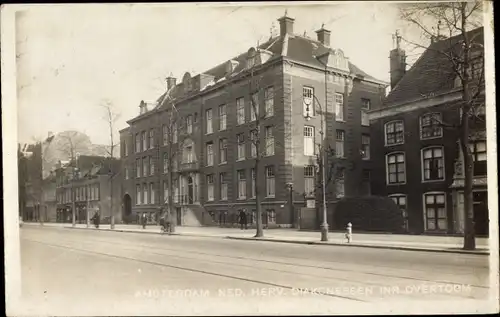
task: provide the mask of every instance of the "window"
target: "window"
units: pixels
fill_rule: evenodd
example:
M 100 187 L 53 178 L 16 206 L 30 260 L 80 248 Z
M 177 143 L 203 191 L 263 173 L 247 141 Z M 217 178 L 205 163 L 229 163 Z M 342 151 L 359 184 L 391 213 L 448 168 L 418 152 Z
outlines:
M 275 197 L 275 177 L 274 166 L 267 166 L 265 170 L 266 172 L 266 197 Z
M 213 166 L 214 162 L 214 161 L 213 142 L 208 142 L 206 146 L 207 160 L 207 166 Z
M 400 184 L 405 183 L 406 179 L 405 178 L 405 154 L 400 152 L 394 153 L 386 155 L 387 173 L 387 184 Z
M 361 125 L 365 126 L 369 126 L 369 119 L 367 111 L 369 111 L 371 107 L 371 103 L 370 99 L 361 98 Z
M 404 227 L 407 232 L 409 228 L 408 223 L 407 203 L 406 200 L 407 200 L 406 195 L 400 194 L 397 194 L 389 196 L 399 208 L 402 214 L 404 221 Z
M 226 174 L 227 173 L 224 172 L 220 173 L 220 199 L 223 200 L 227 200 L 228 198 L 228 184 L 226 180 Z
M 150 189 L 149 187 L 150 193 L 150 200 L 151 204 L 155 204 L 155 198 L 156 194 L 155 192 L 154 183 L 150 183 Z
M 345 156 L 344 149 L 345 132 L 342 130 L 336 130 L 336 151 L 335 153 L 337 158 L 342 158 Z
M 240 125 L 245 123 L 245 107 L 244 98 L 238 98 L 237 100 L 236 98 L 237 117 L 237 124 Z
M 212 174 L 208 175 L 207 176 L 207 188 L 208 190 L 207 195 L 208 193 L 207 200 L 209 201 L 213 201 L 214 199 L 214 175 Z
M 128 156 L 129 152 L 128 144 L 127 140 L 124 140 L 123 144 L 124 146 L 124 156 Z
M 269 209 L 266 211 L 267 217 L 267 221 L 268 225 L 271 224 L 276 224 L 276 213 L 274 209 Z
M 314 102 L 314 89 L 311 87 L 303 87 L 303 113 L 304 117 L 312 117 L 315 115 Z
M 314 195 L 315 191 L 315 166 L 311 165 L 312 166 L 308 166 L 304 167 L 304 191 L 306 195 L 306 196 L 310 196 Z
M 148 175 L 148 170 L 149 172 L 148 165 L 148 157 L 143 157 L 143 177 L 149 176 Z
M 163 195 L 163 201 L 165 204 L 169 202 L 169 194 L 168 185 L 166 181 L 164 181 L 163 184 L 163 190 L 164 188 Z
M 254 158 L 257 156 L 257 143 L 256 145 L 257 139 L 257 133 L 256 131 L 252 131 L 250 132 L 251 144 L 251 157 Z
M 227 118 L 226 109 L 226 105 L 222 105 L 220 106 L 219 107 L 219 130 L 222 131 L 226 129 L 227 125 Z
M 424 195 L 424 214 L 426 221 L 426 230 L 432 231 L 437 230 L 447 230 L 447 219 L 445 199 L 445 193 L 428 193 Z
M 135 148 L 135 152 L 137 153 L 141 152 L 141 145 L 140 134 L 138 133 L 136 133 L 135 138 L 136 144 Z
M 154 148 L 154 131 L 152 128 L 149 132 L 149 148 L 152 149 Z
M 369 160 L 370 158 L 370 136 L 368 135 L 364 135 L 363 133 L 362 137 L 361 152 L 361 156 L 363 160 Z
M 487 175 L 487 159 L 486 140 L 478 140 L 469 145 L 473 158 L 473 176 L 483 176 Z
M 186 118 L 186 128 L 187 134 L 191 134 L 193 130 L 193 117 L 190 115 L 189 114 Z
M 136 205 L 141 205 L 141 187 L 140 185 L 136 185 Z M 93 194 L 92 196 L 94 196 Z
M 366 195 L 367 196 L 371 195 L 371 188 L 370 184 L 371 178 L 371 174 L 370 170 L 363 170 L 362 173 L 362 186 L 361 191 L 362 195 Z
M 172 125 L 172 142 L 173 144 L 177 143 L 178 139 L 178 127 L 176 122 L 175 121 Z
M 240 170 L 237 172 L 238 178 L 238 199 L 246 199 L 246 179 L 245 170 Z
M 155 162 L 153 157 L 151 155 L 149 158 L 150 174 L 150 175 L 154 175 L 155 173 Z
M 143 204 L 148 204 L 148 186 L 149 185 L 145 184 L 143 186 Z
M 193 148 L 192 146 L 185 146 L 184 149 L 184 162 L 187 163 L 192 163 L 194 161 Z
M 266 117 L 272 117 L 274 114 L 274 88 L 272 87 L 268 87 L 265 91 L 265 101 Z
M 141 172 L 141 161 L 142 160 L 138 159 L 136 161 L 136 178 L 137 178 L 141 177 L 142 173 Z
M 256 119 L 259 115 L 259 104 L 258 93 L 254 93 L 251 97 L 250 109 L 250 113 L 251 117 L 250 121 L 255 121 Z
M 212 109 L 208 109 L 207 111 L 206 109 L 206 134 L 214 133 L 213 132 L 212 115 Z
M 175 181 L 173 184 L 173 191 L 174 189 L 173 197 L 174 203 L 178 203 L 179 201 L 179 185 L 178 181 Z
M 345 169 L 343 168 L 338 168 L 336 174 L 335 184 L 336 188 L 336 196 L 337 198 L 341 198 L 345 196 Z
M 266 148 L 266 155 L 268 156 L 273 156 L 275 151 L 274 144 L 273 127 L 271 126 L 269 126 L 265 128 Z
M 255 168 L 252 168 L 251 171 L 251 189 L 252 193 L 250 194 L 252 195 L 251 198 L 255 198 L 256 196 L 256 177 Z
M 164 153 L 163 156 L 163 172 L 164 174 L 168 173 L 168 153 Z
M 304 126 L 304 155 L 309 156 L 313 156 L 315 153 L 315 143 L 314 145 L 315 138 L 314 127 L 310 126 Z
M 227 139 L 224 138 L 219 140 L 220 158 L 220 162 L 218 163 L 226 163 L 227 161 Z
M 421 139 L 437 138 L 442 136 L 442 128 L 441 124 L 442 120 L 442 116 L 441 113 L 431 113 L 420 116 L 420 133 Z
M 385 141 L 386 145 L 392 145 L 403 144 L 404 142 L 404 128 L 403 121 L 399 120 L 400 121 L 396 121 L 390 122 L 385 124 Z
M 168 143 L 168 127 L 165 125 L 162 126 L 163 134 L 163 145 L 167 145 Z
M 344 121 L 344 101 L 343 94 L 337 93 L 335 95 L 335 109 L 336 121 Z
M 444 175 L 444 162 L 443 147 L 435 147 L 422 150 L 422 165 L 423 179 L 424 181 L 443 180 L 445 176 Z
M 244 134 L 242 133 L 237 135 L 237 154 L 238 160 L 246 159 L 245 158 L 245 149 Z
M 142 133 L 142 148 L 144 151 L 148 148 L 147 146 L 147 142 L 146 133 L 144 130 Z

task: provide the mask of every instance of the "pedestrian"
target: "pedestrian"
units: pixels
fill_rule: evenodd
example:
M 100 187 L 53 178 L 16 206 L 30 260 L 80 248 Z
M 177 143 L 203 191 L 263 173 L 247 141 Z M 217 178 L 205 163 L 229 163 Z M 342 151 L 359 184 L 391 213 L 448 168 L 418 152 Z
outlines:
M 243 230 L 243 228 L 244 226 L 246 230 L 247 228 L 247 220 L 246 213 L 242 210 L 241 209 L 239 216 L 241 230 Z
M 145 211 L 142 215 L 142 224 L 144 230 L 146 227 L 147 217 Z

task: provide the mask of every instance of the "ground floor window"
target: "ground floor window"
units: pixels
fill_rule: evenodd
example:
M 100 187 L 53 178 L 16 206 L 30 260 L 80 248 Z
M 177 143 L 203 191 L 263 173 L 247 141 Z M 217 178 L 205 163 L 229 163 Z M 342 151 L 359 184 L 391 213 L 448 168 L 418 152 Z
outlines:
M 276 224 L 276 213 L 274 209 L 270 209 L 268 210 L 267 211 L 267 223 L 270 224 Z
M 447 218 L 445 198 L 445 193 L 429 193 L 424 195 L 424 213 L 426 221 L 426 230 L 431 231 L 438 231 L 447 230 Z
M 409 225 L 407 207 L 407 199 L 406 195 L 402 194 L 394 194 L 396 195 L 391 195 L 390 197 L 399 208 L 402 214 L 404 223 L 403 224 L 405 230 L 408 231 L 409 229 Z

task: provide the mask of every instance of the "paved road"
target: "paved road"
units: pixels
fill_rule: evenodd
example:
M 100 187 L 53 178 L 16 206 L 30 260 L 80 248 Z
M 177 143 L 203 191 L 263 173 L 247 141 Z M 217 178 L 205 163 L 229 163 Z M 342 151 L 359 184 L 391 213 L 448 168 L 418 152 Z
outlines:
M 371 249 L 316 246 L 275 243 L 260 243 L 209 238 L 134 234 L 118 234 L 113 232 L 77 230 L 49 227 L 27 227 L 20 229 L 23 297 L 25 301 L 23 314 L 52 315 L 152 314 L 171 315 L 223 314 L 230 315 L 248 315 L 285 313 L 292 314 L 308 314 L 373 312 L 373 303 L 380 309 L 397 311 L 398 303 L 407 303 L 401 308 L 445 310 L 458 312 L 458 308 L 450 305 L 448 301 L 472 304 L 488 296 L 488 256 Z M 425 306 L 418 304 L 420 300 L 433 301 Z

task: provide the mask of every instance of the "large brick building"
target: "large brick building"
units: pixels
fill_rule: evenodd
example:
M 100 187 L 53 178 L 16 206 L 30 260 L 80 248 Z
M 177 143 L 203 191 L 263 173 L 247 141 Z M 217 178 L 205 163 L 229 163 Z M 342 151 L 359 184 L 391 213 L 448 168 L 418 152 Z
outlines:
M 461 170 L 462 153 L 458 142 L 459 130 L 451 126 L 459 124 L 461 113 L 461 86 L 450 62 L 442 52 L 448 52 L 459 43 L 462 37 L 456 36 L 448 39 L 433 41 L 430 46 L 409 70 L 405 69 L 405 52 L 398 46 L 390 52 L 391 66 L 391 90 L 381 108 L 374 108 L 370 113 L 371 134 L 373 159 L 372 185 L 373 194 L 392 197 L 407 216 L 407 231 L 414 233 L 463 233 L 464 225 L 463 196 L 464 179 Z M 471 116 L 471 142 L 470 146 L 474 160 L 474 171 L 473 190 L 475 231 L 478 235 L 488 234 L 487 184 L 486 171 L 486 141 L 483 94 L 478 100 L 474 115 Z M 473 64 L 471 73 L 472 81 L 471 89 L 476 88 L 484 68 L 481 56 L 483 52 L 475 50 L 472 54 Z M 483 40 L 483 29 L 479 28 L 469 32 L 469 37 L 481 44 Z
M 174 163 L 175 180 L 174 195 L 178 225 L 206 225 L 235 221 L 237 213 L 241 210 L 248 212 L 251 222 L 255 220 L 255 185 L 264 195 L 262 206 L 264 223 L 269 226 L 292 226 L 297 223 L 297 210 L 305 206 L 305 198 L 313 192 L 316 182 L 316 156 L 321 138 L 322 120 L 326 144 L 336 150 L 335 167 L 335 181 L 328 184 L 327 193 L 330 224 L 335 201 L 342 196 L 369 195 L 370 154 L 369 122 L 366 112 L 371 107 L 379 107 L 387 84 L 370 76 L 351 63 L 341 50 L 331 48 L 330 31 L 323 29 L 317 31 L 317 40 L 293 34 L 294 19 L 286 16 L 279 19 L 281 33 L 258 46 L 194 77 L 186 72 L 179 84 L 173 77 L 167 78 L 167 92 L 151 105 L 141 101 L 139 115 L 128 121 L 128 127 L 120 131 L 123 175 L 123 212 L 126 216 L 144 212 L 154 216 L 166 201 L 168 169 L 163 158 L 168 156 L 166 144 L 170 113 L 175 110 L 179 119 L 173 138 L 179 145 L 179 160 Z M 263 156 L 257 185 L 254 180 L 255 149 L 249 133 L 259 117 Z M 290 182 L 293 187 L 293 205 L 290 204 Z M 309 210 L 318 225 L 319 219 L 314 210 Z M 259 107 L 256 112 L 251 105 L 251 97 Z

